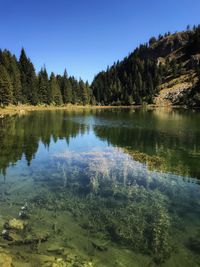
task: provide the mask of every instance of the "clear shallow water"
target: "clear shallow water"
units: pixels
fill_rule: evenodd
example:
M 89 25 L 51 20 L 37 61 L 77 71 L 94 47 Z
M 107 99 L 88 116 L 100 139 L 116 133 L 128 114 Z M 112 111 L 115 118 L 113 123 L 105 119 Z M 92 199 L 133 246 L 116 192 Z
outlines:
M 5 118 L 0 121 L 0 230 L 5 229 L 5 223 L 14 218 L 19 219 L 19 213 L 22 207 L 27 204 L 24 221 L 28 224 L 23 230 L 9 230 L 13 240 L 9 241 L 2 236 L 0 240 L 0 253 L 11 255 L 14 266 L 70 266 L 196 266 L 200 266 L 200 130 L 200 113 L 192 111 L 140 110 L 120 110 L 98 110 L 78 112 L 55 111 L 51 112 L 34 112 L 27 115 Z

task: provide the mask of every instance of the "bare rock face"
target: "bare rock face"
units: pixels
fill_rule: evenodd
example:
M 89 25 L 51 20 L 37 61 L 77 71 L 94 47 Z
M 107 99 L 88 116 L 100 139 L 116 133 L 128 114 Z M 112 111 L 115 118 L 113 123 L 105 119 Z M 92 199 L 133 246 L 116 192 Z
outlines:
M 184 103 L 184 99 L 188 93 L 189 94 L 191 91 L 191 86 L 190 86 L 187 84 L 180 84 L 179 88 L 176 89 L 176 91 L 169 92 L 166 94 L 165 99 L 169 100 L 174 105 L 181 103 Z
M 25 230 L 28 223 L 24 221 L 13 218 L 14 219 L 10 219 L 8 223 L 7 221 L 3 226 L 4 229 L 2 230 L 1 235 L 3 239 L 11 242 L 12 241 L 17 241 L 21 239 L 21 233 Z
M 188 107 L 197 108 L 199 108 L 200 106 L 200 81 L 195 85 L 194 86 L 187 84 L 182 84 L 174 91 L 169 92 L 165 95 L 165 99 L 171 102 L 173 106 L 174 105 L 180 105 Z

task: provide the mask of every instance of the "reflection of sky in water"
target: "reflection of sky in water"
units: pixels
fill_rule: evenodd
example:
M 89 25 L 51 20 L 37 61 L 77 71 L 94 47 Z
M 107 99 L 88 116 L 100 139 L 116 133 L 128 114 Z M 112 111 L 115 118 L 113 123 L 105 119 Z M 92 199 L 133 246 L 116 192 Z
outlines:
M 180 160 L 181 171 L 185 165 L 197 170 L 196 161 L 189 161 L 193 156 L 198 157 L 199 146 L 198 135 L 198 128 L 192 130 L 187 128 L 188 122 L 180 127 L 173 119 L 157 123 L 157 117 L 134 117 L 126 115 L 124 120 L 116 114 L 109 117 L 96 115 L 81 116 L 55 116 L 54 120 L 47 121 L 48 126 L 44 132 L 42 127 L 46 121 L 46 116 L 42 117 L 41 123 L 35 128 L 38 122 L 37 113 L 35 113 L 35 122 L 32 126 L 36 133 L 26 132 L 19 139 L 19 147 L 10 143 L 10 147 L 17 150 L 22 145 L 24 148 L 14 164 L 7 169 L 6 182 L 3 181 L 4 177 L 0 173 L 1 185 L 1 196 L 7 196 L 4 192 L 9 192 L 8 198 L 18 198 L 23 201 L 27 197 L 31 200 L 33 195 L 41 195 L 48 198 L 49 193 L 53 193 L 56 200 L 63 197 L 67 193 L 72 200 L 80 197 L 81 206 L 91 199 L 91 212 L 95 201 L 97 213 L 102 207 L 102 215 L 105 211 L 112 215 L 112 206 L 114 201 L 116 208 L 115 212 L 118 212 L 118 206 L 120 202 L 122 220 L 125 216 L 130 216 L 134 222 L 135 216 L 143 218 L 148 225 L 149 217 L 146 218 L 146 213 L 156 211 L 159 206 L 161 214 L 169 216 L 172 223 L 172 229 L 176 229 L 176 234 L 181 233 L 181 245 L 192 236 L 196 236 L 199 228 L 200 194 L 198 180 L 183 175 L 184 171 L 178 172 L 182 175 L 176 175 L 171 167 L 172 163 L 178 165 Z M 158 159 L 162 156 L 165 160 L 159 171 L 150 167 L 151 161 L 146 164 L 138 161 L 143 157 L 153 157 Z M 28 130 L 29 122 L 28 117 L 24 117 L 28 122 L 22 124 L 23 120 L 19 120 L 13 128 L 17 127 L 18 131 L 13 133 L 14 137 L 20 135 L 22 129 Z M 8 162 L 11 154 L 10 150 L 5 150 L 5 155 L 8 155 Z M 181 222 L 187 227 L 179 232 Z M 124 231 L 127 229 L 127 222 L 125 217 Z M 27 158 L 30 154 L 33 155 L 28 162 Z M 165 163 L 169 163 L 169 168 L 165 168 Z M 175 122 L 177 129 L 171 125 Z M 63 206 L 69 204 L 67 200 Z M 130 229 L 132 229 L 132 224 L 130 220 Z M 150 213 L 151 217 L 157 215 Z M 153 230 L 151 224 L 149 230 Z M 5 134 L 5 145 L 7 140 Z M 192 138 L 189 137 L 192 131 Z M 113 218 L 110 223 L 113 224 Z M 191 172 L 187 172 L 194 176 Z
M 175 194 L 174 197 L 176 198 L 184 196 L 185 200 L 189 197 L 194 201 L 199 199 L 200 195 L 199 186 L 196 180 L 189 177 L 184 177 L 179 175 L 175 175 L 171 173 L 167 173 L 149 170 L 147 165 L 134 160 L 132 157 L 124 153 L 122 149 L 110 147 L 111 148 L 106 147 L 103 149 L 99 147 L 92 147 L 94 149 L 82 151 L 83 150 L 75 151 L 75 150 L 56 153 L 53 153 L 54 163 L 59 163 L 60 166 L 63 166 L 68 174 L 72 173 L 74 169 L 78 169 L 77 176 L 77 181 L 82 174 L 90 178 L 96 176 L 97 179 L 105 179 L 112 180 L 114 177 L 114 183 L 127 186 L 134 185 L 139 185 L 144 187 L 147 189 L 157 189 L 167 195 Z
M 52 156 L 57 155 L 57 159 L 60 157 L 62 160 L 66 158 L 67 152 L 71 160 L 71 162 L 76 159 L 77 164 L 89 162 L 89 161 L 96 162 L 98 167 L 98 160 L 104 160 L 108 163 L 107 167 L 111 168 L 112 170 L 117 169 L 118 172 L 123 172 L 124 168 L 129 169 L 129 173 L 131 171 L 132 176 L 139 179 L 148 177 L 158 182 L 160 179 L 164 179 L 168 181 L 168 185 L 174 186 L 181 183 L 193 186 L 195 184 L 195 180 L 188 177 L 184 177 L 179 175 L 175 175 L 171 173 L 162 173 L 154 171 L 150 171 L 146 165 L 142 163 L 135 161 L 130 156 L 125 154 L 122 149 L 113 148 L 112 145 L 108 145 L 108 141 L 103 141 L 96 137 L 94 132 L 91 128 L 88 132 L 83 134 L 79 133 L 76 137 L 71 137 L 69 144 L 63 139 L 54 140 L 51 137 L 51 141 L 48 147 L 44 145 L 40 140 L 39 145 L 37 152 L 30 165 L 31 170 L 37 169 L 37 166 L 42 166 L 43 162 L 47 162 L 50 161 L 52 165 Z M 22 160 L 18 161 L 15 165 L 10 167 L 7 171 L 7 176 L 10 170 L 17 170 L 28 168 L 24 157 L 23 155 Z M 107 152 L 101 154 L 100 158 L 95 158 L 95 154 L 91 154 L 92 157 L 89 157 L 89 153 L 84 152 L 103 152 Z M 68 152 L 73 151 L 73 154 Z
M 69 144 L 63 139 L 59 139 L 55 141 L 51 137 L 51 141 L 49 147 L 45 146 L 42 142 L 39 143 L 39 147 L 36 154 L 35 158 L 32 160 L 31 165 L 36 164 L 41 162 L 41 160 L 46 160 L 51 155 L 55 153 L 63 152 L 72 150 L 77 151 L 91 151 L 97 149 L 101 151 L 102 150 L 108 146 L 107 142 L 106 141 L 102 141 L 97 138 L 92 130 L 90 130 L 90 131 L 84 134 L 80 134 L 75 137 L 71 137 Z
M 51 179 L 51 168 L 56 166 L 58 161 L 62 164 L 66 163 L 68 164 L 66 168 L 69 176 L 70 176 L 74 167 L 80 171 L 79 175 L 83 174 L 89 179 L 94 173 L 94 169 L 98 172 L 99 178 L 105 178 L 103 172 L 107 170 L 110 177 L 116 177 L 116 182 L 124 184 L 124 179 L 127 178 L 126 185 L 131 185 L 135 183 L 148 189 L 155 189 L 170 194 L 170 190 L 178 192 L 177 198 L 178 197 L 187 193 L 187 198 L 196 199 L 199 197 L 199 186 L 196 180 L 192 178 L 165 172 L 151 171 L 148 166 L 135 160 L 133 155 L 133 157 L 125 153 L 122 148 L 112 147 L 116 144 L 112 144 L 105 138 L 100 138 L 97 134 L 95 127 L 97 125 L 101 125 L 101 129 L 103 130 L 110 126 L 114 127 L 113 133 L 115 133 L 115 126 L 133 126 L 137 128 L 137 124 L 141 124 L 140 121 L 125 120 L 125 122 L 121 122 L 113 118 L 109 119 L 98 117 L 87 115 L 89 116 L 77 116 L 69 118 L 67 117 L 63 119 L 67 121 L 68 119 L 76 123 L 87 126 L 83 132 L 80 128 L 76 135 L 71 136 L 69 141 L 63 138 L 55 137 L 51 137 L 49 145 L 44 146 L 44 142 L 39 141 L 39 145 L 36 153 L 28 167 L 23 155 L 21 160 L 16 162 L 14 166 L 10 166 L 7 171 L 7 176 L 10 180 L 12 177 L 27 174 L 34 174 L 39 177 L 41 172 L 46 172 Z M 147 123 L 148 126 L 152 124 L 151 118 Z M 122 130 L 116 127 L 116 131 Z M 162 139 L 164 143 L 166 138 Z M 62 173 L 60 173 L 61 178 L 62 180 Z

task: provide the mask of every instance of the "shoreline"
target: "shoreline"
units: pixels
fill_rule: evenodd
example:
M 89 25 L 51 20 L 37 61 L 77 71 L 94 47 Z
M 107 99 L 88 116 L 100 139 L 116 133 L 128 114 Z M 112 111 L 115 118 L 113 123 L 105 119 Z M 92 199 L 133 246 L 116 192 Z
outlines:
M 5 108 L 0 107 L 0 118 L 5 116 L 8 115 L 15 115 L 17 114 L 22 115 L 28 113 L 26 112 L 39 111 L 45 111 L 62 110 L 71 111 L 84 110 L 101 109 L 120 108 L 131 108 L 131 106 L 99 106 L 85 105 L 86 106 L 81 105 L 77 105 L 71 104 L 61 106 L 47 105 L 49 106 L 41 105 L 34 106 L 32 105 L 23 104 L 21 105 L 11 105 L 4 107 Z M 142 106 L 132 106 L 132 107 L 136 108 L 140 108 Z
M 176 108 L 187 109 L 189 109 L 183 106 L 166 106 L 150 105 L 142 106 L 144 105 L 128 106 L 99 106 L 85 105 L 87 106 L 79 105 L 75 105 L 71 104 L 60 106 L 48 105 L 50 106 L 40 105 L 35 106 L 31 105 L 27 105 L 25 104 L 23 105 L 16 105 L 18 106 L 12 105 L 7 106 L 4 108 L 0 107 L 0 118 L 3 118 L 4 116 L 11 115 L 15 115 L 17 114 L 22 115 L 28 113 L 26 112 L 39 111 L 44 111 L 63 110 L 70 111 L 85 110 L 104 109 L 133 109 L 144 108 L 148 109 L 163 108 L 168 109 L 170 110 Z

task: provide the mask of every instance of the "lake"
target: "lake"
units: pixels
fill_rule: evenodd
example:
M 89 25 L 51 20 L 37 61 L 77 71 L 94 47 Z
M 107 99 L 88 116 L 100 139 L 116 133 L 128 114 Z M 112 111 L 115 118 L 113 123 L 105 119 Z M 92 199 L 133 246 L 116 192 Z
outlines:
M 78 111 L 37 111 L 0 119 L 0 233 L 0 256 L 5 257 L 8 262 L 12 260 L 13 266 L 58 266 L 116 266 L 139 267 L 162 266 L 177 267 L 200 266 L 200 112 L 191 110 L 139 109 L 94 109 Z

